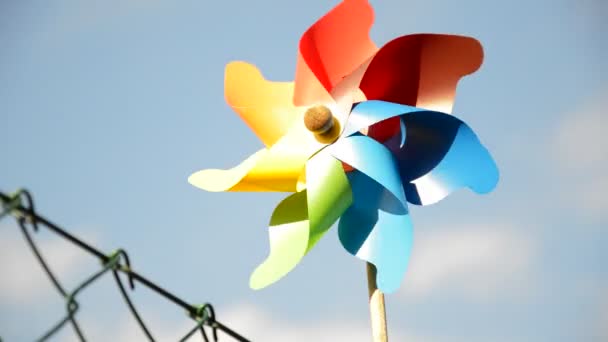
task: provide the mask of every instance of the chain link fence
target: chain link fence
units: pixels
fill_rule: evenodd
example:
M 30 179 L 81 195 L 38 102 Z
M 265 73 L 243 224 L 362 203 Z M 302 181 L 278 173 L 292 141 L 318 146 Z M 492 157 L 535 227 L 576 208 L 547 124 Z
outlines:
M 146 287 L 160 296 L 186 311 L 187 315 L 194 321 L 192 328 L 178 341 L 186 341 L 199 332 L 205 342 L 210 342 L 209 333 L 214 341 L 218 341 L 218 331 L 238 341 L 245 342 L 249 341 L 216 319 L 215 313 L 212 305 L 208 303 L 201 305 L 192 305 L 139 274 L 131 268 L 129 257 L 125 250 L 119 249 L 109 253 L 105 253 L 87 243 L 45 218 L 37 214 L 32 195 L 25 189 L 10 195 L 0 192 L 0 220 L 14 217 L 28 245 L 59 295 L 64 299 L 65 307 L 65 316 L 61 318 L 35 341 L 45 341 L 52 337 L 69 324 L 79 341 L 86 341 L 86 335 L 78 321 L 77 315 L 80 310 L 78 295 L 87 289 L 91 285 L 103 277 L 111 274 L 125 304 L 140 328 L 149 341 L 154 341 L 153 332 L 146 324 L 130 297 L 128 292 L 134 290 L 136 283 Z M 34 236 L 41 228 L 46 229 L 79 248 L 99 259 L 101 267 L 83 280 L 71 290 L 67 290 L 52 270 L 35 242 Z M 127 277 L 129 290 L 121 279 L 120 272 Z

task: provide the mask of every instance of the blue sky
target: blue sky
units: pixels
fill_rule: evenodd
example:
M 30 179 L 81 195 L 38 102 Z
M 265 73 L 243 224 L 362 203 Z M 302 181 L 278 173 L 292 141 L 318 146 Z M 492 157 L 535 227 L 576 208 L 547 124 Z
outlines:
M 187 184 L 188 174 L 207 167 L 231 167 L 263 145 L 223 102 L 223 66 L 234 59 L 255 63 L 270 80 L 291 80 L 294 74 L 298 39 L 305 29 L 339 1 L 240 1 L 90 0 L 22 1 L 0 0 L 0 131 L 4 153 L 0 163 L 0 190 L 7 192 L 23 186 L 34 192 L 41 213 L 105 250 L 126 247 L 136 269 L 191 302 L 214 302 L 219 319 L 254 341 L 369 341 L 365 265 L 342 250 L 335 232 L 327 235 L 296 269 L 278 283 L 260 292 L 248 289 L 249 273 L 265 258 L 268 250 L 266 227 L 273 208 L 284 195 L 267 193 L 206 193 Z M 475 1 L 372 1 L 376 20 L 371 34 L 378 46 L 399 35 L 421 32 L 473 35 L 484 44 L 485 60 L 480 70 L 459 84 L 454 113 L 470 125 L 493 154 L 501 170 L 501 183 L 491 195 L 478 196 L 464 190 L 433 206 L 411 209 L 415 227 L 415 245 L 409 274 L 398 292 L 387 296 L 389 329 L 394 341 L 600 341 L 608 337 L 608 230 L 608 202 L 603 198 L 608 189 L 607 117 L 608 89 L 607 3 L 601 0 Z M 32 340 L 59 318 L 64 307 L 27 250 L 15 224 L 2 220 L 0 230 L 0 334 L 6 341 Z M 83 319 L 93 340 L 141 340 L 109 278 L 82 295 Z M 135 297 L 160 339 L 173 339 L 189 328 L 182 313 L 140 288 Z M 96 268 L 94 261 L 43 232 L 39 239 L 71 285 Z M 57 340 L 73 340 L 68 328 Z

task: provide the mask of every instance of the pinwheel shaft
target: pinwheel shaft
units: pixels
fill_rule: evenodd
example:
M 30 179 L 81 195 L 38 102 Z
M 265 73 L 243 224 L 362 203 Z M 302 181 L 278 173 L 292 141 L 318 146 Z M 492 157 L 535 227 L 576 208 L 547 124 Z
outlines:
M 369 262 L 366 263 L 368 286 L 370 311 L 372 331 L 373 338 L 373 342 L 387 342 L 388 340 L 386 318 L 384 296 L 382 292 L 377 288 L 376 277 L 377 272 L 375 266 Z

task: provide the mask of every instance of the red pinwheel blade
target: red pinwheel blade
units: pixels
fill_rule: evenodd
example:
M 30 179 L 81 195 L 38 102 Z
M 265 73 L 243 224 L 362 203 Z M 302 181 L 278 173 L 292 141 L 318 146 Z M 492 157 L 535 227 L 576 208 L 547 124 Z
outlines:
M 473 38 L 453 35 L 425 34 L 418 34 L 400 37 L 388 43 L 379 50 L 370 63 L 361 82 L 360 87 L 368 100 L 380 100 L 418 107 L 447 113 L 451 112 L 457 84 L 460 78 L 477 70 L 481 65 L 483 58 L 483 51 L 479 42 Z
M 373 22 L 373 11 L 367 0 L 345 0 L 329 12 L 309 28 L 301 37 L 295 77 L 295 88 L 294 101 L 295 105 L 307 105 L 329 100 L 331 91 L 339 82 L 367 60 L 376 52 L 377 48 L 369 37 L 369 32 Z

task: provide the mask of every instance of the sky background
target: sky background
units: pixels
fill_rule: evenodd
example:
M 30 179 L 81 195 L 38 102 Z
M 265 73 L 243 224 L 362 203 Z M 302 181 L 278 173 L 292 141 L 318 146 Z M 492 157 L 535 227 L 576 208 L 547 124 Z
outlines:
M 134 268 L 191 303 L 213 302 L 219 320 L 254 341 L 370 341 L 365 264 L 342 249 L 335 230 L 327 234 L 292 273 L 267 289 L 255 292 L 248 287 L 249 275 L 268 253 L 267 224 L 273 209 L 285 193 L 208 193 L 188 185 L 187 176 L 201 168 L 231 168 L 263 145 L 223 100 L 224 64 L 239 59 L 256 64 L 268 79 L 290 81 L 294 76 L 298 38 L 315 21 L 339 1 L 63 0 L 0 0 L 0 191 L 9 192 L 25 186 L 33 192 L 40 213 L 105 251 L 126 248 Z M 376 16 L 371 36 L 379 46 L 400 35 L 423 32 L 471 35 L 483 43 L 486 57 L 480 71 L 460 81 L 453 113 L 473 127 L 500 167 L 501 181 L 494 192 L 482 197 L 463 189 L 434 206 L 410 208 L 415 228 L 415 242 L 409 271 L 399 291 L 386 296 L 391 341 L 608 341 L 608 199 L 608 111 L 608 2 L 603 0 L 565 0 L 509 1 L 371 0 Z M 65 307 L 29 251 L 16 225 L 9 219 L 0 221 L 0 336 L 7 342 L 34 340 L 62 317 Z M 144 341 L 109 276 L 82 293 L 80 314 L 86 335 L 93 341 Z M 175 340 L 193 326 L 182 311 L 140 286 L 132 294 L 158 340 Z M 68 289 L 99 268 L 97 261 L 47 232 L 35 236 Z M 69 326 L 54 340 L 76 340 Z

